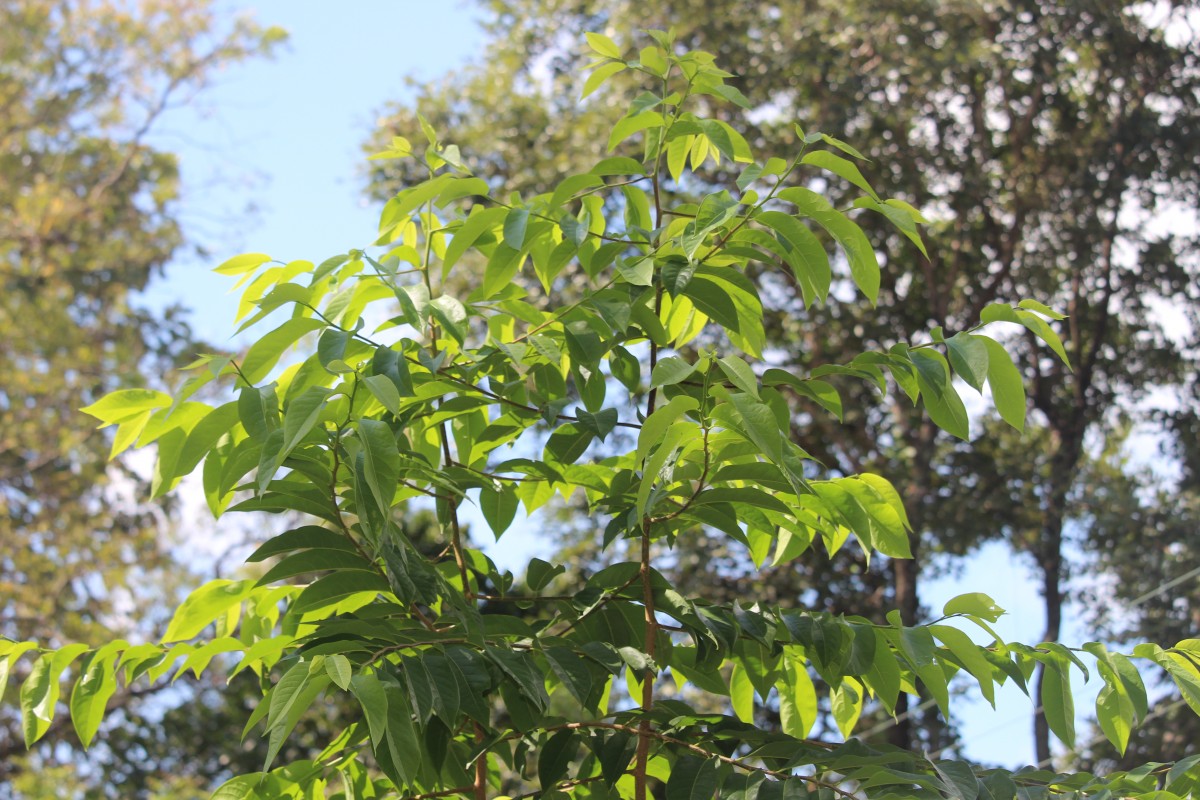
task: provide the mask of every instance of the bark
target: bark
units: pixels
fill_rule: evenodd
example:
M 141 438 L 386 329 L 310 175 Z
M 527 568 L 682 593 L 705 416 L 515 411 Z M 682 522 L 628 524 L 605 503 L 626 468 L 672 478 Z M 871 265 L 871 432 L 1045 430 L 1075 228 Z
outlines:
M 1082 428 L 1076 427 L 1064 436 L 1051 462 L 1051 471 L 1038 553 L 1038 566 L 1041 573 L 1043 604 L 1046 622 L 1042 641 L 1056 642 L 1061 638 L 1062 609 L 1065 598 L 1062 586 L 1063 574 L 1063 531 L 1068 493 L 1077 469 L 1082 450 Z M 1036 764 L 1049 765 L 1051 758 L 1048 726 L 1040 701 L 1045 674 L 1044 668 L 1039 666 L 1035 682 L 1035 698 L 1039 699 L 1034 715 L 1034 739 Z
M 920 601 L 918 589 L 921 551 L 920 532 L 923 528 L 920 502 L 930 495 L 931 464 L 938 429 L 927 419 L 918 424 L 911 437 L 918 455 L 914 460 L 911 479 L 904 491 L 906 509 L 914 532 L 910 539 L 912 559 L 894 559 L 891 563 L 895 606 L 900 612 L 902 622 L 906 626 L 916 625 L 919 618 Z M 910 716 L 910 704 L 913 700 L 906 693 L 898 695 L 895 711 L 899 721 L 889 732 L 889 743 L 909 750 L 915 742 L 915 715 Z

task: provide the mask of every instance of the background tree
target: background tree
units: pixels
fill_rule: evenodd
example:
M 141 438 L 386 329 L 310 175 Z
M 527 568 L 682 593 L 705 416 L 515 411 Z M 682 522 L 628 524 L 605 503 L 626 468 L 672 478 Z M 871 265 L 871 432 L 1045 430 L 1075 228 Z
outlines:
M 800 367 L 881 346 L 891 331 L 938 326 L 957 332 L 1000 295 L 1048 297 L 1070 315 L 1061 328 L 1074 372 L 1048 360 L 1028 360 L 1036 454 L 1015 450 L 1011 440 L 961 452 L 930 423 L 898 406 L 889 413 L 852 414 L 840 424 L 825 422 L 800 400 L 794 413 L 823 426 L 818 457 L 846 473 L 866 468 L 905 477 L 901 489 L 918 532 L 917 553 L 966 553 L 985 540 L 1002 537 L 1037 567 L 1046 616 L 1045 640 L 1060 638 L 1071 530 L 1086 530 L 1069 516 L 1090 436 L 1105 438 L 1119 408 L 1132 412 L 1150 389 L 1176 385 L 1194 366 L 1195 347 L 1164 335 L 1162 306 L 1197 308 L 1194 224 L 1200 160 L 1198 43 L 1187 21 L 1198 5 L 1178 1 L 1149 9 L 1133 2 L 1017 2 L 1003 5 L 802 0 L 775 3 L 500 0 L 488 4 L 492 42 L 478 66 L 422 86 L 416 104 L 391 107 L 377 138 L 416 131 L 415 105 L 440 129 L 454 129 L 466 163 L 506 190 L 542 191 L 555 176 L 583 169 L 569 159 L 619 115 L 618 90 L 580 103 L 579 52 L 570 46 L 586 30 L 603 29 L 624 44 L 640 29 L 673 25 L 685 46 L 707 49 L 741 70 L 732 82 L 759 111 L 747 136 L 753 147 L 785 148 L 795 141 L 794 121 L 864 142 L 875 165 L 863 169 L 885 192 L 918 205 L 933 221 L 928 261 L 880 218 L 871 241 L 888 243 L 881 315 L 840 307 L 804 309 L 792 284 L 763 274 L 773 352 L 779 366 Z M 855 564 L 832 580 L 824 563 L 765 577 L 753 590 L 786 593 L 823 607 L 853 587 L 879 610 L 895 603 L 909 623 L 920 617 L 917 579 L 928 558 L 880 565 Z M 373 171 L 372 186 L 381 197 L 413 177 L 400 166 Z M 1034 738 L 1039 761 L 1050 757 L 1046 720 L 1035 714 Z M 940 749 L 942 724 L 934 717 L 923 734 L 928 746 Z M 916 735 L 906 719 L 890 733 L 897 744 L 910 744 Z M 1181 226 L 1155 224 L 1165 213 L 1189 222 Z M 1138 526 L 1124 525 L 1122 540 L 1136 542 Z M 687 183 L 672 190 L 702 194 L 705 187 Z M 611 79 L 616 88 L 635 77 L 627 71 Z M 972 512 L 981 504 L 998 512 L 986 518 Z M 956 468 L 937 472 L 930 465 L 948 462 Z M 970 503 L 937 502 L 949 495 Z
M 14 0 L 5 3 L 0 39 L 0 265 L 0 495 L 0 635 L 21 639 L 33 636 L 63 642 L 152 628 L 165 612 L 160 599 L 176 592 L 182 569 L 172 556 L 164 505 L 145 505 L 141 477 L 123 461 L 107 462 L 112 441 L 90 428 L 78 407 L 116 388 L 144 381 L 143 375 L 165 375 L 195 346 L 177 308 L 157 314 L 137 306 L 135 297 L 187 243 L 179 218 L 179 166 L 175 155 L 147 144 L 165 112 L 202 90 L 221 67 L 267 53 L 283 34 L 243 20 L 221 20 L 208 0 L 147 0 L 138 4 L 97 0 Z M 21 768 L 23 747 L 14 716 L 0 711 L 0 788 Z M 71 771 L 76 754 L 68 749 L 40 749 L 31 756 L 41 770 L 58 761 Z M 103 785 L 102 770 L 94 766 L 81 782 Z M 137 786 L 126 784 L 121 796 L 137 796 Z
M 1090 461 L 1075 502 L 1091 533 L 1084 544 L 1087 557 L 1100 568 L 1097 585 L 1089 587 L 1090 621 L 1110 640 L 1128 642 L 1154 636 L 1195 636 L 1200 627 L 1200 567 L 1195 558 L 1197 533 L 1200 528 L 1200 482 L 1196 407 L 1194 400 L 1165 419 L 1172 437 L 1161 455 L 1182 466 L 1179 476 L 1170 476 L 1165 487 L 1149 470 L 1132 470 L 1118 447 L 1112 445 L 1095 460 Z M 1081 754 L 1080 763 L 1091 769 L 1120 769 L 1139 758 L 1181 752 L 1200 739 L 1200 724 L 1183 711 L 1184 701 L 1172 686 L 1159 686 L 1158 714 L 1131 738 L 1130 749 L 1120 758 L 1095 743 Z M 1130 525 L 1139 529 L 1136 538 L 1127 534 Z

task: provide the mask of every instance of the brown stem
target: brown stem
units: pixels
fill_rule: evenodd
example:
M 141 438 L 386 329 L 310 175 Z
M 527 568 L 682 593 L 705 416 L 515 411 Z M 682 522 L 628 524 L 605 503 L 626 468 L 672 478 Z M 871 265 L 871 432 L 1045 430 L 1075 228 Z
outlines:
M 470 585 L 468 572 L 462 546 L 461 528 L 457 512 L 457 502 L 448 498 L 444 498 L 438 501 L 448 504 L 451 527 L 451 546 L 462 583 L 464 595 L 469 601 L 475 599 Z M 449 445 L 449 436 L 445 422 L 441 422 L 439 428 L 445 468 L 454 464 Z
M 568 623 L 567 627 L 558 633 L 554 634 L 554 638 L 561 638 L 603 607 L 609 602 L 620 595 L 620 593 L 637 581 L 640 576 L 640 571 L 633 575 L 630 579 L 606 594 L 595 604 L 588 609 L 572 622 Z
M 463 787 L 457 787 L 416 795 L 406 795 L 401 800 L 431 800 L 432 798 L 449 797 L 449 796 L 467 794 L 473 790 L 473 786 L 467 786 Z
M 576 786 L 583 785 L 604 779 L 604 775 L 596 775 L 590 777 L 570 780 L 561 782 L 556 785 L 556 789 L 560 791 L 572 788 Z M 543 790 L 540 789 L 513 796 L 509 800 L 525 800 L 542 794 Z
M 641 563 L 640 574 L 642 583 L 645 626 L 644 652 L 653 660 L 655 656 L 658 627 L 655 614 L 650 562 L 650 522 L 648 518 L 643 520 L 641 540 Z M 646 778 L 652 730 L 649 718 L 644 716 L 638 726 L 638 741 L 634 774 L 635 782 L 635 800 L 644 800 L 647 796 Z M 643 679 L 641 705 L 647 715 L 653 707 L 654 699 L 655 672 L 652 666 Z

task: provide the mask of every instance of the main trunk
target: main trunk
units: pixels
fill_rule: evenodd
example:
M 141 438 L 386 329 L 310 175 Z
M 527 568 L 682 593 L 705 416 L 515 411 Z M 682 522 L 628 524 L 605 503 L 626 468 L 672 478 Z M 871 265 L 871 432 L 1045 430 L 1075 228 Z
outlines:
M 1080 458 L 1083 430 L 1075 429 L 1060 437 L 1060 444 L 1051 461 L 1042 526 L 1036 552 L 1038 567 L 1041 573 L 1043 603 L 1046 623 L 1042 641 L 1057 642 L 1061 636 L 1062 608 L 1065 598 L 1062 590 L 1063 568 L 1063 531 L 1068 494 Z M 1049 765 L 1051 758 L 1048 724 L 1041 705 L 1042 688 L 1045 680 L 1045 669 L 1039 666 L 1035 683 L 1034 741 L 1036 763 L 1042 766 Z

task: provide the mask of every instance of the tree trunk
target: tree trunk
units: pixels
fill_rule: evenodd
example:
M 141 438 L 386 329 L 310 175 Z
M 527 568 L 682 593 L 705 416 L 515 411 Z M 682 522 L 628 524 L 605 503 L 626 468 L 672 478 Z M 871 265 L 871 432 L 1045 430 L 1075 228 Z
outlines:
M 918 582 L 918 567 L 917 560 L 920 540 L 914 535 L 911 544 L 913 560 L 897 559 L 891 562 L 893 576 L 896 608 L 900 611 L 904 625 L 909 626 L 916 624 L 919 609 Z M 910 699 L 907 693 L 901 692 L 897 698 L 895 711 L 899 721 L 889 732 L 889 743 L 902 748 L 909 749 L 913 740 L 914 717 L 910 715 Z
M 915 626 L 918 622 L 920 605 L 918 587 L 920 556 L 920 536 L 923 526 L 921 511 L 930 491 L 930 467 L 937 436 L 937 428 L 928 419 L 924 419 L 917 426 L 910 438 L 915 448 L 911 479 L 904 490 L 905 505 L 913 531 L 910 541 L 912 559 L 894 559 L 891 563 L 895 606 L 900 612 L 904 626 Z M 909 750 L 915 742 L 915 715 L 910 716 L 910 697 L 904 692 L 898 696 L 895 711 L 899 722 L 889 731 L 889 743 Z
M 1047 496 L 1040 539 L 1036 551 L 1038 566 L 1042 574 L 1042 594 L 1046 623 L 1042 641 L 1057 642 L 1061 636 L 1062 608 L 1065 598 L 1062 590 L 1063 566 L 1062 544 L 1068 492 L 1072 484 L 1081 453 L 1083 432 L 1081 425 L 1060 434 L 1058 450 L 1051 459 Z M 1040 701 L 1045 675 L 1044 667 L 1039 665 L 1035 683 L 1034 742 L 1037 765 L 1049 765 L 1051 757 L 1048 726 Z
M 1042 591 L 1046 623 L 1042 641 L 1058 641 L 1061 635 L 1061 621 L 1063 597 L 1061 585 L 1062 558 L 1061 553 L 1062 535 L 1062 521 L 1060 516 L 1053 524 L 1049 519 L 1043 532 L 1042 553 L 1038 566 L 1042 572 Z M 1045 668 L 1039 665 L 1035 685 L 1035 700 L 1037 704 L 1034 715 L 1034 733 L 1035 757 L 1037 765 L 1048 765 L 1051 758 L 1048 725 L 1040 700 L 1045 679 Z

